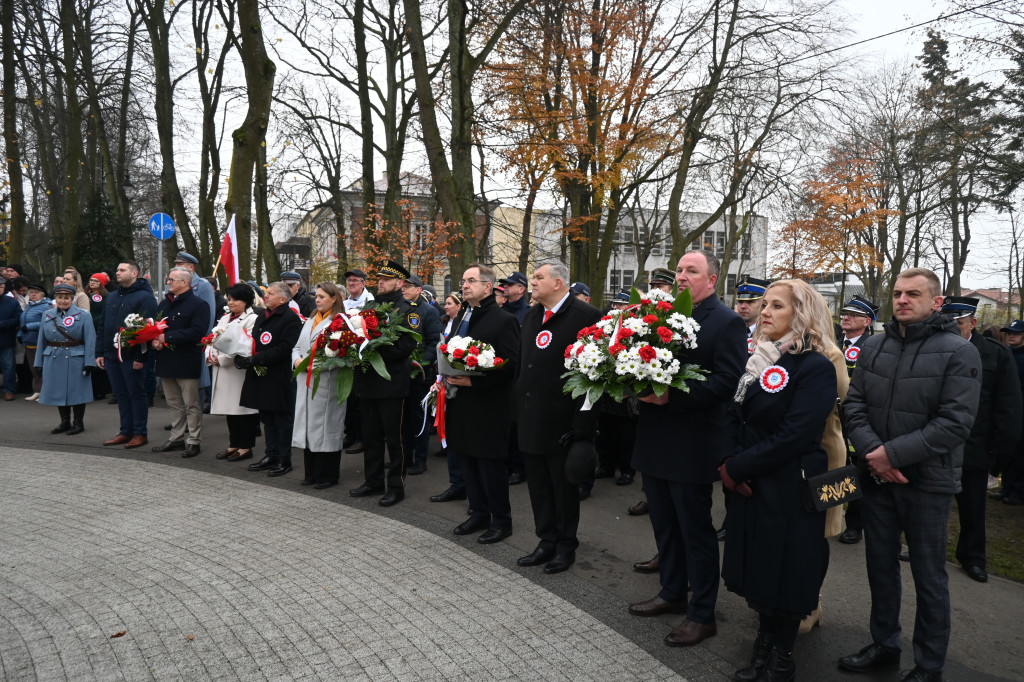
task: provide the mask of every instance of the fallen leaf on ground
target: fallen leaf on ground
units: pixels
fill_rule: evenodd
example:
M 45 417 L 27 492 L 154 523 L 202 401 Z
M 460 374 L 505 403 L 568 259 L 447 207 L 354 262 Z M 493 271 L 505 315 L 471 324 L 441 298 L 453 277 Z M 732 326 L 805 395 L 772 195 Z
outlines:
M 188 640 L 191 641 L 195 640 L 195 636 L 190 634 L 186 636 Z
M 110 639 L 118 638 L 124 636 L 126 633 L 126 631 L 120 631 L 110 636 Z

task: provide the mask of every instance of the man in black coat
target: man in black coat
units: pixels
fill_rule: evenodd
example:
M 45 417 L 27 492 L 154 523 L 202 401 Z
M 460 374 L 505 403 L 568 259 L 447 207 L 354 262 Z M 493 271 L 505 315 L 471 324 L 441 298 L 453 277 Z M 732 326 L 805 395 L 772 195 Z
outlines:
M 404 481 L 406 474 L 402 420 L 404 405 L 410 389 L 411 356 L 417 344 L 416 337 L 401 332 L 393 346 L 380 348 L 379 353 L 391 378 L 387 381 L 371 369 L 364 372 L 356 372 L 354 391 L 359 396 L 364 456 L 364 483 L 349 492 L 352 497 L 359 497 L 383 494 L 378 504 L 388 508 L 404 499 Z M 394 305 L 390 323 L 409 328 L 408 317 L 414 308 L 404 299 L 401 287 L 410 274 L 400 263 L 390 260 L 377 269 L 378 291 L 376 299 L 365 306 L 363 310 L 389 303 Z M 385 467 L 385 448 L 388 460 Z M 385 472 L 387 488 L 385 492 Z
M 575 400 L 563 392 L 564 350 L 576 341 L 579 330 L 592 325 L 600 319 L 600 311 L 570 294 L 568 269 L 561 262 L 544 263 L 535 271 L 531 283 L 535 304 L 525 314 L 521 334 L 521 348 L 515 386 L 516 417 L 518 432 L 518 445 L 525 459 L 528 486 L 539 543 L 532 553 L 518 560 L 519 566 L 533 566 L 545 563 L 545 573 L 557 573 L 568 569 L 574 563 L 579 519 L 579 495 L 577 487 L 567 481 L 564 473 L 569 446 L 574 441 L 593 441 L 596 429 L 595 410 L 581 411 L 582 399 Z
M 291 300 L 298 309 L 299 314 L 305 319 L 316 312 L 315 296 L 304 287 L 301 277 L 297 272 L 291 271 L 286 271 L 281 274 L 281 281 L 287 285 L 292 296 Z
M 982 369 L 982 385 L 975 421 L 965 446 L 961 481 L 962 491 L 956 494 L 960 523 L 960 532 L 955 555 L 969 577 L 979 582 L 987 582 L 985 543 L 985 506 L 989 471 L 999 458 L 1012 454 L 1020 438 L 1024 409 L 1014 358 L 1007 347 L 974 331 L 977 323 L 975 316 L 979 299 L 949 296 L 945 298 L 942 311 L 957 322 L 962 336 L 976 347 L 981 357 Z
M 520 344 L 519 325 L 514 316 L 497 305 L 493 291 L 496 276 L 491 268 L 473 263 L 465 271 L 462 281 L 463 298 L 467 304 L 453 323 L 453 336 L 468 337 L 491 345 L 497 357 L 502 359 L 503 367 L 469 376 L 450 376 L 445 381 L 455 388 L 455 394 L 447 403 L 445 422 L 448 446 L 457 457 L 464 476 L 472 516 L 453 530 L 456 535 L 465 535 L 487 529 L 476 541 L 482 544 L 499 542 L 513 533 L 508 483 L 504 465 L 512 422 L 513 388 Z
M 167 452 L 184 449 L 183 457 L 193 457 L 199 454 L 202 424 L 202 405 L 200 395 L 200 371 L 207 371 L 203 365 L 201 341 L 209 329 L 210 311 L 207 303 L 194 294 L 191 288 L 192 272 L 186 268 L 174 267 L 167 276 L 168 294 L 157 308 L 168 328 L 151 344 L 157 353 L 155 371 L 163 380 L 164 393 L 173 416 L 172 427 L 167 441 L 162 445 L 153 447 L 152 452 Z
M 429 445 L 430 428 L 423 428 L 425 417 L 422 402 L 435 380 L 434 366 L 436 359 L 436 347 L 444 330 L 439 311 L 432 306 L 423 294 L 423 281 L 418 275 L 412 274 L 402 285 L 403 296 L 411 308 L 406 318 L 409 328 L 421 335 L 421 340 L 417 347 L 419 355 L 419 369 L 414 367 L 414 375 L 411 379 L 409 395 L 405 402 L 403 420 L 405 455 L 409 475 L 420 475 L 426 471 Z
M 678 261 L 675 278 L 680 289 L 689 288 L 694 303 L 692 317 L 699 325 L 696 350 L 689 351 L 683 361 L 697 364 L 707 372 L 705 381 L 688 382 L 688 392 L 672 388 L 661 397 L 642 396 L 633 464 L 642 474 L 659 555 L 659 569 L 662 589 L 655 598 L 629 606 L 632 615 L 654 616 L 666 613 L 686 613 L 686 619 L 665 638 L 669 646 L 692 646 L 717 633 L 715 611 L 719 582 L 719 546 L 711 515 L 713 482 L 718 479 L 717 468 L 723 456 L 732 450 L 733 443 L 727 420 L 727 408 L 746 365 L 746 328 L 743 320 L 719 300 L 714 291 L 721 272 L 718 259 L 708 251 L 689 251 Z M 694 591 L 688 606 L 686 596 L 687 580 Z
M 251 357 L 235 356 L 235 367 L 247 370 L 238 403 L 242 406 L 259 411 L 266 445 L 265 456 L 258 462 L 249 465 L 248 469 L 252 471 L 268 470 L 268 476 L 279 476 L 291 471 L 291 448 L 295 395 L 294 382 L 292 378 L 291 352 L 298 340 L 303 324 L 299 317 L 288 305 L 291 294 L 288 286 L 281 282 L 274 282 L 267 288 L 264 298 L 266 310 L 255 322 L 252 332 L 254 351 Z
M 998 491 L 993 491 L 989 496 L 1008 505 L 1015 506 L 1024 505 L 1024 437 L 1021 444 L 1011 453 L 1001 458 L 998 467 L 1001 472 L 1002 488 Z M 1006 334 L 1006 340 L 1016 364 L 1017 375 L 1023 394 L 1024 392 L 1024 320 L 1014 320 L 1011 325 L 1002 328 L 1001 331 Z

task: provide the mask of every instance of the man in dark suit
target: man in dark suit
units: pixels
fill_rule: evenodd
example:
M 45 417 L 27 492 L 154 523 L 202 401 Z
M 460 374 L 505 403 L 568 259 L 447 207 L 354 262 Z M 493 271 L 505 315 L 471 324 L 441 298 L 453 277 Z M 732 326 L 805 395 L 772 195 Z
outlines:
M 715 288 L 721 272 L 718 259 L 708 251 L 689 251 L 679 261 L 675 275 L 679 289 L 689 288 L 694 304 L 692 316 L 700 325 L 696 349 L 687 353 L 683 361 L 697 364 L 707 372 L 706 381 L 689 382 L 689 392 L 671 389 L 660 398 L 653 395 L 641 398 L 638 429 L 633 464 L 642 474 L 659 554 L 659 567 L 662 589 L 655 598 L 629 606 L 632 615 L 654 616 L 666 613 L 686 613 L 686 619 L 665 638 L 669 646 L 692 646 L 717 633 L 715 610 L 719 581 L 719 546 L 711 515 L 713 485 L 722 456 L 731 450 L 732 442 L 727 423 L 727 407 L 734 394 L 747 359 L 744 321 L 716 297 Z M 687 580 L 694 591 L 688 606 L 686 598 Z
M 508 483 L 504 465 L 512 422 L 513 387 L 520 343 L 519 324 L 514 316 L 497 305 L 493 291 L 496 276 L 491 268 L 473 263 L 465 271 L 462 281 L 462 294 L 467 304 L 453 323 L 453 336 L 467 337 L 490 344 L 506 366 L 471 376 L 447 377 L 446 382 L 457 390 L 446 407 L 446 427 L 448 446 L 456 454 L 464 476 L 472 516 L 453 530 L 456 536 L 486 530 L 477 540 L 481 545 L 499 542 L 513 533 Z
M 534 304 L 524 317 L 521 334 L 521 348 L 515 390 L 518 442 L 526 464 L 527 481 L 539 543 L 532 553 L 517 560 L 520 566 L 545 565 L 545 573 L 557 573 L 568 569 L 574 563 L 579 517 L 579 496 L 577 487 L 567 481 L 564 472 L 569 446 L 574 441 L 593 441 L 596 429 L 595 410 L 581 411 L 582 399 L 575 400 L 562 392 L 565 348 L 576 341 L 579 330 L 597 322 L 601 315 L 596 308 L 575 298 L 569 291 L 569 272 L 564 264 L 553 262 L 541 265 L 534 273 L 531 284 Z

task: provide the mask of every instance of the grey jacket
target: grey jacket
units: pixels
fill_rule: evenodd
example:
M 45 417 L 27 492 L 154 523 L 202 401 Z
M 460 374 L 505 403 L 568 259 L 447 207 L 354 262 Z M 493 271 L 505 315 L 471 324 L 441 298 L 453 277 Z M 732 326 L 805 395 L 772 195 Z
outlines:
M 912 485 L 924 491 L 950 494 L 959 492 L 964 445 L 975 419 L 981 385 L 981 362 L 977 348 L 959 335 L 957 325 L 941 314 L 935 313 L 922 322 L 908 326 L 904 338 L 895 319 L 884 325 L 884 333 L 869 338 L 863 343 L 844 408 L 848 436 L 857 453 L 862 456 L 883 445 L 893 466 L 899 469 Z

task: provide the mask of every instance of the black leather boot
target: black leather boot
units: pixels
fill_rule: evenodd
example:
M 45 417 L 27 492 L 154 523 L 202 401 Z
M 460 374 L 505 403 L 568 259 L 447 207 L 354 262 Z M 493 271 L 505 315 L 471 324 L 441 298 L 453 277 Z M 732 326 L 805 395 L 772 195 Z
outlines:
M 50 432 L 54 434 L 62 433 L 68 431 L 71 427 L 71 412 L 70 407 L 64 406 L 59 406 L 58 409 L 61 420 L 59 425 Z
M 752 682 L 758 678 L 764 668 L 772 648 L 773 641 L 773 637 L 769 634 L 759 631 L 755 640 L 750 666 L 746 668 L 738 670 L 733 674 L 733 679 L 739 682 Z
M 792 651 L 784 651 L 772 645 L 771 651 L 767 660 L 764 668 L 756 679 L 756 682 L 792 682 L 795 678 L 795 663 L 792 655 Z
M 72 426 L 67 432 L 67 435 L 76 435 L 84 431 L 84 419 L 85 405 L 82 404 L 72 406 L 74 416 Z

